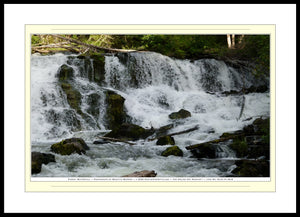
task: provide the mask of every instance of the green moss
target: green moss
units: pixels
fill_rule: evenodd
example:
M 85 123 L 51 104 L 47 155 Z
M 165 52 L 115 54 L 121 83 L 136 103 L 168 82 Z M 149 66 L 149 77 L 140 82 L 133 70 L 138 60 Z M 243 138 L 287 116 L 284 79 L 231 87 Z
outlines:
M 166 150 L 161 153 L 161 157 L 162 156 L 166 157 L 171 155 L 178 156 L 183 156 L 183 151 L 177 146 L 173 146 L 166 149 Z
M 31 174 L 36 174 L 41 172 L 42 164 L 38 162 L 34 161 L 32 161 L 31 164 Z
M 253 122 L 254 127 L 255 126 L 257 134 L 261 135 L 262 140 L 264 144 L 268 145 L 270 142 L 270 118 L 265 119 L 259 118 Z
M 105 57 L 103 53 L 98 53 L 100 52 L 96 53 L 92 53 L 91 52 L 90 57 L 96 61 L 100 62 L 104 62 L 105 61 Z
M 241 177 L 269 177 L 270 175 L 270 166 L 268 161 L 262 160 L 253 161 L 247 160 L 240 160 L 235 162 L 235 164 L 238 166 L 231 172 Z
M 74 142 L 67 140 L 63 140 L 60 142 L 56 143 L 51 146 L 51 151 L 53 151 L 55 153 L 63 155 L 69 155 L 73 153 L 81 154 L 84 153 L 84 154 L 86 153 L 84 149 L 77 144 L 76 144 L 75 140 Z M 79 140 L 78 142 L 80 144 L 81 144 Z
M 41 41 L 40 37 L 36 35 L 32 35 L 31 40 L 31 44 L 33 44 L 33 45 L 41 43 Z
M 236 140 L 235 138 L 231 144 L 230 143 L 230 148 L 234 150 L 236 153 L 237 157 L 243 157 L 247 155 L 248 153 L 248 145 L 246 141 L 242 139 L 238 138 L 236 138 Z
M 108 127 L 112 130 L 117 128 L 125 121 L 126 115 L 124 111 L 124 103 L 125 99 L 121 96 L 117 94 L 109 92 L 106 95 L 107 108 L 107 112 L 106 114 L 108 123 Z
M 58 70 L 57 77 L 58 75 L 59 81 L 65 81 L 72 80 L 74 76 L 74 69 L 71 67 L 65 64 L 63 64 Z
M 67 97 L 67 100 L 71 108 L 75 109 L 77 113 L 82 114 L 81 107 L 80 108 L 81 102 L 81 96 L 80 92 L 75 89 L 68 83 L 63 82 L 62 84 L 61 82 L 61 86 Z

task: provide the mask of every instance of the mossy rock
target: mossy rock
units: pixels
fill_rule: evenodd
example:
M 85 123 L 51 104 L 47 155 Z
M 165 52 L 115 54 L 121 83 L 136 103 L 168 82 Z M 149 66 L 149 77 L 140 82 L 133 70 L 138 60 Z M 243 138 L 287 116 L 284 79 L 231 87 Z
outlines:
M 32 161 L 31 164 L 31 174 L 36 174 L 40 173 L 42 168 L 42 164 L 39 163 L 35 161 Z
M 155 132 L 151 129 L 144 129 L 144 128 L 134 124 L 124 123 L 117 128 L 106 134 L 104 137 L 116 138 L 121 139 L 134 141 L 135 140 L 144 139 L 153 134 Z
M 80 154 L 84 154 L 87 152 L 85 151 L 90 149 L 89 148 L 83 139 L 79 138 L 69 138 L 71 139 L 66 139 L 52 145 L 51 146 L 51 151 L 58 154 L 65 155 L 70 155 L 74 153 Z
M 167 157 L 171 155 L 178 156 L 183 156 L 183 151 L 177 146 L 171 146 L 173 147 L 168 147 L 166 150 L 161 153 L 161 156 Z
M 191 150 L 192 153 L 194 157 L 199 158 L 216 158 L 216 147 L 212 144 L 204 144 L 196 148 Z
M 83 59 L 88 60 L 92 59 L 93 61 L 93 72 L 94 70 L 92 81 L 94 81 L 98 83 L 98 84 L 102 84 L 105 79 L 105 53 L 97 52 L 87 52 L 89 53 L 82 54 L 76 57 L 79 59 Z
M 243 157 L 247 156 L 248 152 L 248 146 L 247 142 L 243 139 L 236 138 L 234 139 L 233 140 L 233 141 L 229 146 L 231 149 L 235 151 L 237 157 Z
M 235 162 L 235 163 L 237 167 L 232 171 L 232 173 L 241 177 L 269 177 L 270 175 L 270 165 L 269 161 L 263 160 L 259 160 L 255 161 L 251 160 L 239 160 Z
M 111 91 L 107 91 L 106 96 L 107 109 L 106 114 L 107 124 L 109 129 L 113 130 L 117 128 L 123 123 L 125 122 L 126 118 L 126 114 L 124 110 L 124 103 L 125 99 L 121 96 Z
M 265 134 L 269 134 L 270 126 L 270 120 L 269 118 L 265 119 L 259 118 L 255 120 L 254 119 L 253 126 L 254 124 L 255 133 L 261 135 Z
M 40 173 L 42 168 L 42 164 L 47 164 L 51 162 L 56 162 L 55 160 L 55 156 L 51 154 L 42 153 L 38 152 L 32 152 L 31 155 L 31 174 L 35 174 Z
M 270 126 L 270 118 L 262 119 L 263 118 L 258 118 L 254 120 L 253 123 L 244 127 L 243 130 L 246 136 L 247 135 L 265 135 L 269 134 Z
M 81 97 L 82 97 L 79 91 L 74 88 L 71 84 L 64 82 L 63 83 L 62 81 L 61 86 L 67 97 L 68 104 L 69 104 L 71 108 L 75 109 L 77 113 L 82 114 L 81 107 Z
M 58 69 L 57 76 L 59 79 L 59 81 L 63 81 L 72 80 L 74 77 L 74 69 L 72 67 L 65 64 L 64 64 Z
M 173 137 L 169 136 L 163 136 L 159 138 L 158 137 L 158 141 L 157 139 L 156 145 L 175 145 L 175 141 Z
M 244 136 L 244 131 L 242 130 L 239 130 L 230 132 L 225 132 L 219 137 L 222 138 L 229 138 L 238 136 L 242 136 L 240 137 Z
M 191 113 L 189 111 L 182 109 L 177 112 L 174 112 L 169 115 L 169 118 L 172 119 L 183 119 L 189 117 L 191 117 Z

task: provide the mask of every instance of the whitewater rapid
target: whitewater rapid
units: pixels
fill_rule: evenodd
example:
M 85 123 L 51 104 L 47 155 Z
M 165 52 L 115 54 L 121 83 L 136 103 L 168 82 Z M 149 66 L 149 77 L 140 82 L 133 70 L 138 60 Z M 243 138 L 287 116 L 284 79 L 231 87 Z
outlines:
M 85 155 L 72 154 L 66 157 L 55 153 L 56 163 L 44 164 L 41 173 L 33 175 L 39 177 L 119 177 L 136 171 L 147 170 L 155 170 L 158 177 L 215 177 L 230 176 L 230 171 L 234 168 L 235 153 L 226 146 L 220 147 L 219 158 L 215 159 L 198 160 L 192 157 L 190 151 L 186 150 L 186 146 L 216 139 L 224 132 L 238 130 L 253 122 L 253 117 L 270 116 L 270 92 L 244 94 L 245 102 L 242 116 L 239 120 L 242 102 L 242 95 L 223 95 L 222 91 L 240 90 L 243 85 L 248 87 L 255 83 L 255 79 L 247 69 L 242 73 L 227 65 L 222 61 L 211 59 L 203 59 L 194 61 L 173 59 L 153 52 L 136 53 L 105 56 L 105 72 L 103 84 L 99 85 L 86 75 L 93 73 L 92 60 L 89 67 L 83 67 L 83 60 L 75 59 L 77 55 L 57 54 L 44 56 L 36 54 L 31 56 L 31 151 L 50 153 L 50 145 L 70 137 L 79 137 L 84 139 L 90 148 Z M 170 146 L 157 146 L 155 141 L 140 140 L 133 146 L 123 143 L 92 144 L 98 137 L 110 131 L 105 126 L 105 93 L 107 89 L 113 90 L 125 99 L 124 106 L 133 123 L 146 128 L 157 128 L 170 124 L 176 126 L 167 133 L 177 132 L 198 126 L 198 130 L 188 133 L 174 136 L 175 144 L 184 152 L 183 157 L 170 156 L 166 157 L 160 156 L 161 152 Z M 82 98 L 81 109 L 90 117 L 88 121 L 77 114 L 75 110 L 70 107 L 56 77 L 58 69 L 63 63 L 73 67 L 75 74 L 74 85 L 81 94 Z M 168 115 L 181 109 L 185 109 L 191 112 L 191 117 L 176 121 L 169 119 Z M 96 115 L 89 113 L 89 99 L 91 95 L 99 98 Z

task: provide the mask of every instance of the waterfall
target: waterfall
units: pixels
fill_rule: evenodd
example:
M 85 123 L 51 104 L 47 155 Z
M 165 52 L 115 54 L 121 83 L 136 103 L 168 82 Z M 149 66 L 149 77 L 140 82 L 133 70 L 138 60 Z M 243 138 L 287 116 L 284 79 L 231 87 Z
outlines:
M 87 58 L 79 58 L 75 55 L 58 54 L 43 56 L 34 53 L 31 58 L 31 132 L 32 150 L 49 152 L 49 143 L 76 136 L 85 139 L 91 148 L 86 155 L 56 156 L 59 163 L 46 165 L 44 170 L 36 176 L 119 176 L 139 170 L 149 169 L 158 172 L 159 176 L 226 176 L 228 172 L 220 169 L 211 168 L 207 162 L 200 162 L 190 157 L 191 153 L 184 148 L 188 145 L 203 142 L 218 138 L 224 132 L 242 129 L 250 121 L 241 121 L 249 117 L 269 115 L 270 111 L 270 97 L 268 92 L 262 93 L 251 93 L 245 94 L 244 109 L 241 119 L 237 120 L 239 116 L 242 102 L 240 95 L 223 95 L 223 91 L 239 91 L 243 86 L 247 88 L 253 85 L 257 86 L 267 84 L 267 80 L 258 80 L 252 75 L 250 67 L 235 68 L 222 61 L 213 59 L 181 60 L 172 58 L 153 52 L 132 52 L 130 53 L 120 53 L 105 56 L 103 70 L 101 71 L 95 60 Z M 134 146 L 105 144 L 100 146 L 93 144 L 97 137 L 110 130 L 106 123 L 106 90 L 113 91 L 125 98 L 124 107 L 131 122 L 145 128 L 157 128 L 170 124 L 175 124 L 169 133 L 185 130 L 195 126 L 199 126 L 198 130 L 190 133 L 174 136 L 177 146 L 183 150 L 184 154 L 182 158 L 170 156 L 166 158 L 159 155 L 166 148 L 155 145 L 154 141 L 150 142 L 140 141 Z M 68 95 L 59 81 L 57 75 L 59 68 L 64 64 L 74 69 L 74 77 L 67 85 L 80 100 L 77 107 L 69 103 Z M 235 154 L 226 144 L 217 148 L 217 158 L 235 158 Z M 181 109 L 186 109 L 191 113 L 191 117 L 175 121 L 170 119 L 168 115 Z

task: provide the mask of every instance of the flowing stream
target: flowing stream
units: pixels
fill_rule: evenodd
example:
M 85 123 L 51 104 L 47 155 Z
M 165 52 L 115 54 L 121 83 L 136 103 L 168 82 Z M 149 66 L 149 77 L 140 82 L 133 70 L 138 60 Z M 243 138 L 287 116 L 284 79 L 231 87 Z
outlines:
M 104 77 L 101 85 L 94 80 L 95 72 L 92 59 L 80 59 L 74 54 L 58 54 L 43 56 L 34 53 L 31 58 L 31 151 L 50 153 L 50 145 L 67 138 L 76 137 L 83 138 L 90 148 L 85 155 L 74 154 L 65 156 L 53 153 L 57 162 L 43 165 L 41 173 L 32 175 L 38 177 L 118 177 L 142 170 L 153 170 L 157 173 L 157 177 L 219 177 L 230 176 L 236 159 L 234 151 L 230 149 L 227 143 L 219 145 L 216 159 L 200 159 L 193 158 L 191 152 L 185 149 L 186 146 L 217 139 L 222 133 L 241 129 L 245 126 L 253 122 L 253 118 L 247 121 L 249 117 L 270 116 L 270 92 L 245 94 L 243 99 L 242 95 L 226 95 L 221 93 L 225 91 L 240 90 L 243 86 L 259 85 L 265 82 L 261 80 L 257 81 L 251 73 L 250 68 L 245 67 L 236 69 L 216 59 L 184 60 L 173 59 L 154 52 L 134 52 L 125 54 L 121 53 L 105 56 Z M 131 122 L 147 129 L 152 127 L 157 128 L 170 124 L 176 126 L 167 133 L 179 132 L 197 126 L 198 130 L 183 134 L 174 136 L 175 143 L 183 152 L 183 157 L 174 156 L 162 157 L 161 152 L 172 145 L 157 146 L 155 141 L 139 140 L 136 145 L 131 146 L 125 143 L 119 143 L 93 144 L 98 136 L 102 136 L 109 131 L 105 122 L 105 114 L 106 110 L 105 93 L 108 89 L 114 91 L 125 99 L 124 105 L 127 115 L 131 118 Z M 85 116 L 81 115 L 69 105 L 65 94 L 58 83 L 57 72 L 62 63 L 72 67 L 76 73 L 72 84 L 81 94 L 81 109 Z M 179 120 L 173 120 L 168 117 L 170 113 L 179 111 L 181 108 L 191 112 L 191 117 Z M 245 100 L 243 114 L 239 117 L 243 100 Z

